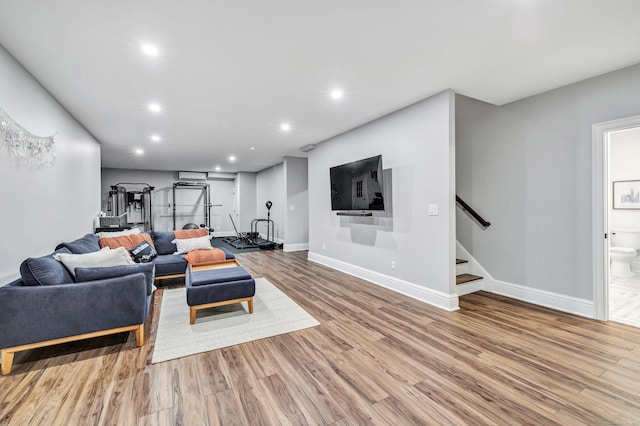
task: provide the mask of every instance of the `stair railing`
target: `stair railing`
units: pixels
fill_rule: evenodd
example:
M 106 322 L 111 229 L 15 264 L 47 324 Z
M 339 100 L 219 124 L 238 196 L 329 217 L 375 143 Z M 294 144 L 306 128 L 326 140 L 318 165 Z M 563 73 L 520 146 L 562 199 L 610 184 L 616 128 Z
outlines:
M 472 208 L 462 199 L 457 195 L 456 196 L 456 202 L 461 206 L 462 210 L 467 212 L 479 223 L 485 228 L 490 226 L 492 224 L 488 221 L 487 221 L 479 214 Z

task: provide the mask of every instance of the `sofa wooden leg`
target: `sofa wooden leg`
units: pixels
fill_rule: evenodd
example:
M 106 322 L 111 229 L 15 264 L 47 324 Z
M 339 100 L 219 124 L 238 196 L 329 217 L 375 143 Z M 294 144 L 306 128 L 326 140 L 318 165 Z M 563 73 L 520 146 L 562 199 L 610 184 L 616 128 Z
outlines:
M 249 312 L 251 315 L 253 312 L 253 297 L 251 297 L 247 300 Z
M 137 346 L 139 346 L 140 347 L 144 345 L 144 323 L 138 326 L 135 331 L 136 331 L 136 340 Z
M 11 370 L 14 357 L 14 352 L 11 352 L 5 349 L 0 350 L 1 354 L 1 360 L 2 364 L 1 369 L 1 375 L 5 375 L 9 374 Z
M 195 322 L 197 310 L 195 307 L 190 307 L 190 323 L 192 326 Z

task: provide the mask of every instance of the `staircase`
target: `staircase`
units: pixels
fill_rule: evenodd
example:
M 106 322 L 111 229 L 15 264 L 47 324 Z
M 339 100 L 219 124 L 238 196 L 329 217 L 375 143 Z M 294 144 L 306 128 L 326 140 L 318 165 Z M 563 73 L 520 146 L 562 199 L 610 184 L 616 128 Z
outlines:
M 469 265 L 469 261 L 462 259 L 456 259 L 456 274 L 457 294 L 460 296 L 484 289 L 483 288 L 483 277 L 468 273 Z

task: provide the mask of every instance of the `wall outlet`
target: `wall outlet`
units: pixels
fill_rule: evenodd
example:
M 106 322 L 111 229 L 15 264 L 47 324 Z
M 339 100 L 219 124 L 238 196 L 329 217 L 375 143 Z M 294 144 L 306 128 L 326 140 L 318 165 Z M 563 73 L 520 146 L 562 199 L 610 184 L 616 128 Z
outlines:
M 289 205 L 289 210 L 291 211 L 295 211 L 295 205 Z
M 428 207 L 428 215 L 432 216 L 436 216 L 439 214 L 438 211 L 438 204 L 429 204 Z
M 391 269 L 394 270 L 396 269 L 396 263 L 393 259 L 391 262 Z
M 322 245 L 322 249 L 325 250 L 326 250 L 326 243 L 323 243 Z

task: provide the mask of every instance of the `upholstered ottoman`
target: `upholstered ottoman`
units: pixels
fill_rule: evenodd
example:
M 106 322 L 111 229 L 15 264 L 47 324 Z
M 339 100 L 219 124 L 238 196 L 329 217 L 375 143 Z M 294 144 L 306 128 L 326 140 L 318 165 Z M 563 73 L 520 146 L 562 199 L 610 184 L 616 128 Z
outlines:
M 187 304 L 190 308 L 190 324 L 194 324 L 197 311 L 202 309 L 238 303 L 247 301 L 249 313 L 253 313 L 253 297 L 255 293 L 255 282 L 251 275 L 235 261 L 227 261 L 227 262 L 205 265 L 191 266 L 187 268 L 185 280 Z

